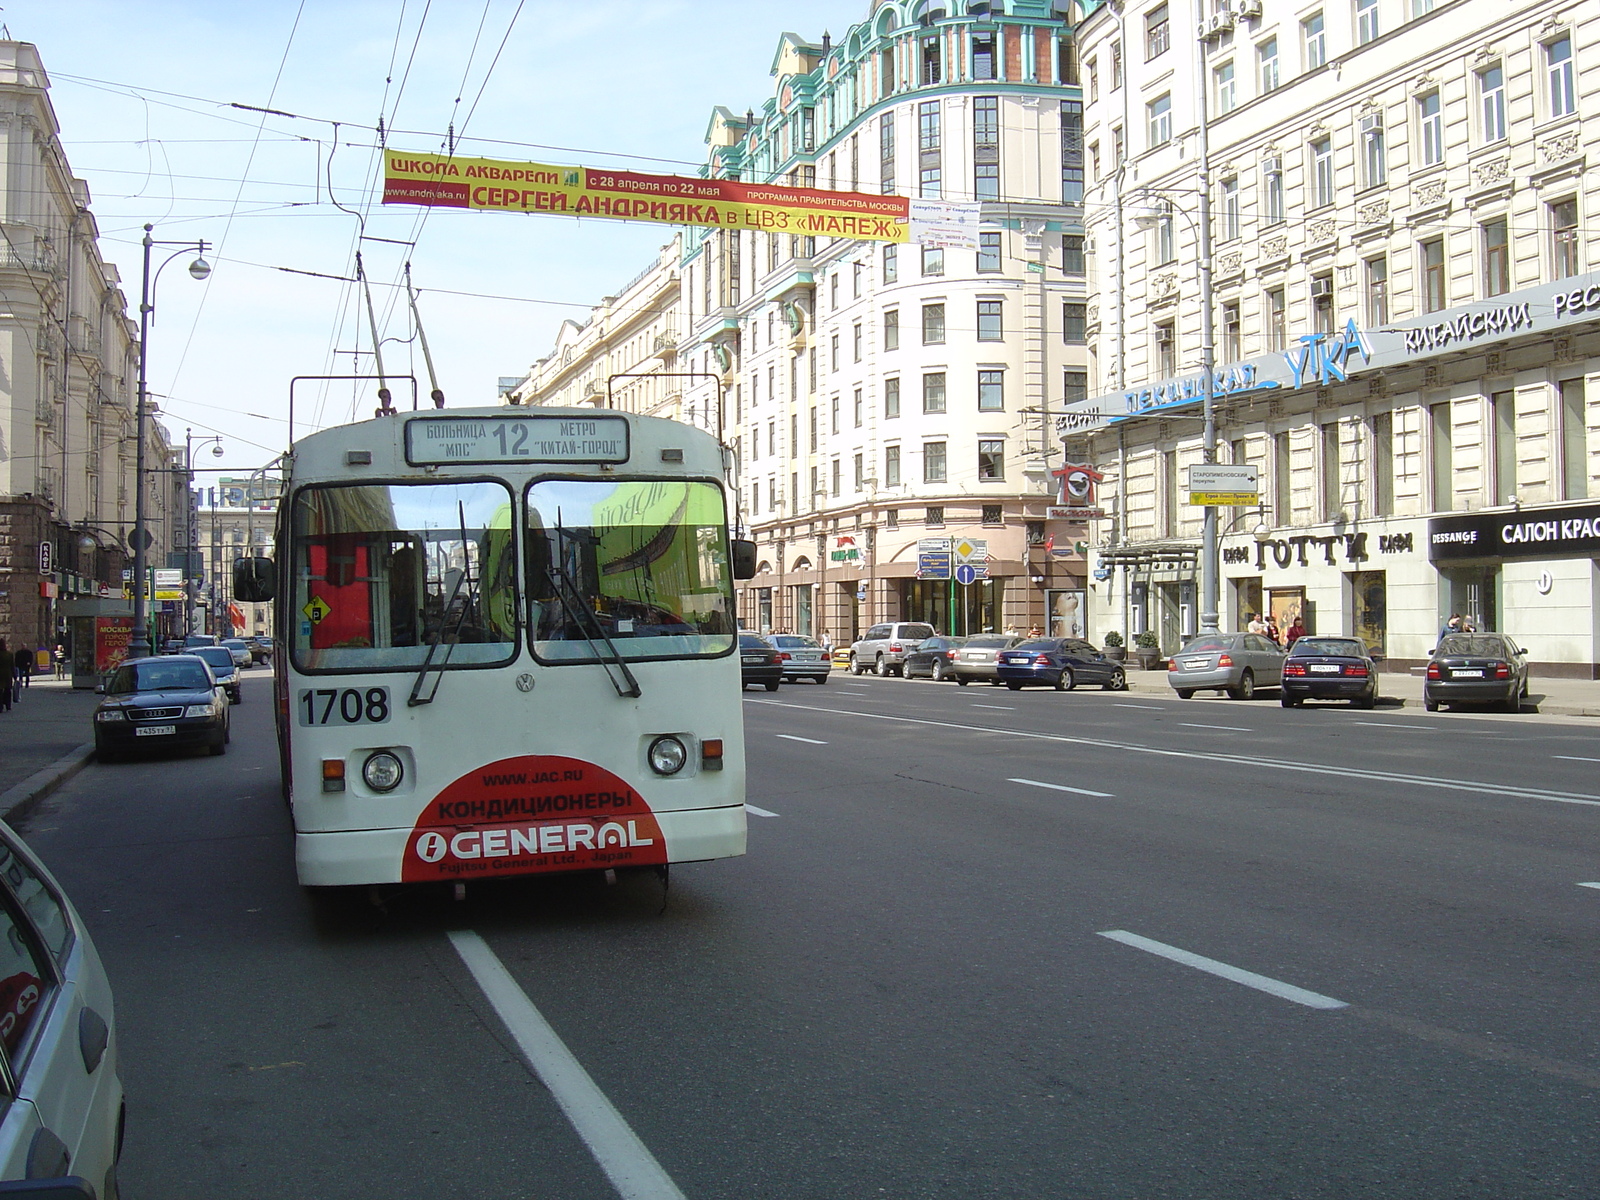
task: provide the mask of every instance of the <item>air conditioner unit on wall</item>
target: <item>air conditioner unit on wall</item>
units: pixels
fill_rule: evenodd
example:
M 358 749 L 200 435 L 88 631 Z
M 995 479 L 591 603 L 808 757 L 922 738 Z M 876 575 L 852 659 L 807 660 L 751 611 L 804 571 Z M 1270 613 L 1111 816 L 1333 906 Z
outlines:
M 1231 32 L 1234 27 L 1234 16 L 1230 13 L 1226 11 L 1212 14 L 1207 21 L 1205 36 L 1208 40 L 1218 38 L 1227 33 Z
M 1239 19 L 1255 19 L 1261 17 L 1262 7 L 1260 0 L 1237 0 L 1235 8 L 1236 14 Z

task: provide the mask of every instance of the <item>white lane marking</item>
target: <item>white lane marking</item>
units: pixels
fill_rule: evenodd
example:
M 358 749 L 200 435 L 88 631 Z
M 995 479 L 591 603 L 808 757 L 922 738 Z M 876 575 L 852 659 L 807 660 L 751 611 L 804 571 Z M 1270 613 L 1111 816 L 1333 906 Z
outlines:
M 825 745 L 829 744 L 828 742 L 802 737 L 795 735 L 781 734 L 777 734 L 773 736 L 780 738 L 815 745 Z
M 1600 882 L 1581 882 L 1577 885 L 1579 886 L 1592 889 L 1600 889 Z
M 620 1196 L 627 1200 L 686 1200 L 680 1190 L 557 1035 L 480 936 L 469 930 L 450 931 L 449 939 L 518 1046 L 531 1069 L 546 1086 Z
M 899 716 L 870 711 L 841 709 L 757 699 L 749 702 L 835 715 L 992 735 L 1014 736 L 1018 738 L 1152 756 L 1199 760 L 1216 764 L 1239 765 L 1297 773 L 1334 776 L 1344 779 L 1362 779 L 1509 798 L 1538 800 L 1554 803 L 1600 807 L 1600 794 L 1560 792 L 1493 783 L 1406 774 L 1344 766 L 1321 765 L 1210 751 L 1190 751 L 1101 739 L 969 725 L 956 722 Z
M 1370 721 L 1355 721 L 1354 724 L 1370 727 L 1378 727 L 1402 729 L 1418 731 L 1437 732 L 1439 727 L 1426 725 L 1421 723 L 1393 723 Z
M 1129 703 L 1114 703 L 1112 706 L 1132 709 L 1136 709 L 1148 711 L 1166 711 L 1164 706 L 1133 704 Z
M 1348 1007 L 1347 1003 L 1165 944 L 1122 930 L 1100 931 L 1101 936 L 1299 1004 L 1318 1009 L 1329 1010 Z
M 1179 722 L 1180 726 L 1203 729 L 1216 730 L 1251 732 L 1254 731 L 1247 727 L 1237 727 L 1218 725 Z
M 1585 757 L 1556 755 L 1552 755 L 1551 758 L 1569 761 L 1575 761 L 1595 763 L 1600 762 L 1600 758 Z
M 768 818 L 776 818 L 779 814 L 751 804 L 746 802 L 745 807 L 748 812 L 755 815 Z
M 1022 778 L 1009 778 L 1008 782 L 1081 795 L 1100 798 L 1114 798 L 1113 794 Z
M 1003 706 L 974 703 L 969 707 L 977 708 L 1008 711 L 1014 711 L 1016 706 Z

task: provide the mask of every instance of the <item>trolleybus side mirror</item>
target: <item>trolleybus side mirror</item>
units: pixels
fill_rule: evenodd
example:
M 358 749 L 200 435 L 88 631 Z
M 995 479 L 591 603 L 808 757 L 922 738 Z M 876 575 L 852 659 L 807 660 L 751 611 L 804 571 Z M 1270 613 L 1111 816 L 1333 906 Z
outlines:
M 731 543 L 733 576 L 736 580 L 747 580 L 755 577 L 757 565 L 757 545 L 755 541 L 747 539 L 733 539 Z
M 274 599 L 276 590 L 276 569 L 273 559 L 262 557 L 248 557 L 235 560 L 233 574 L 233 588 L 235 599 L 247 603 L 265 603 Z

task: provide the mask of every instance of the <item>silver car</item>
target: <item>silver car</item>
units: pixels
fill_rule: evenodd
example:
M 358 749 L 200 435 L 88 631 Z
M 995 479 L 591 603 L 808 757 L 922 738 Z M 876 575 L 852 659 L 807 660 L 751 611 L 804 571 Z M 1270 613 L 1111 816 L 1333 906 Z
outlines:
M 1221 690 L 1234 699 L 1250 700 L 1257 687 L 1281 687 L 1284 651 L 1268 638 L 1249 633 L 1200 634 L 1181 649 L 1169 660 L 1168 680 L 1180 699 L 1189 699 L 1198 690 Z
M 869 628 L 862 638 L 852 645 L 850 655 L 850 672 L 857 676 L 870 669 L 880 676 L 897 675 L 901 673 L 906 654 L 927 639 L 936 635 L 935 629 L 929 624 L 922 622 L 893 622 L 875 625 Z
M 995 662 L 999 653 L 1020 643 L 1023 639 L 1019 635 L 997 634 L 979 634 L 969 638 L 961 648 L 952 664 L 952 672 L 959 685 L 966 686 L 975 680 L 988 683 L 992 686 L 1000 686 Z
M 792 634 L 771 634 L 766 639 L 778 650 L 783 669 L 782 682 L 795 682 L 802 679 L 809 679 L 819 684 L 826 684 L 832 667 L 831 657 L 815 639 L 807 636 Z

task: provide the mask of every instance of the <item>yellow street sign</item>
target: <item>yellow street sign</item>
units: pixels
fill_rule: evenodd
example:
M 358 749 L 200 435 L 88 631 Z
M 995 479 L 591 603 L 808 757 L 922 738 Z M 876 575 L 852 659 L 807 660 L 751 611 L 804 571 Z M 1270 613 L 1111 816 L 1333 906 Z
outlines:
M 1228 492 L 1190 492 L 1188 504 L 1196 506 L 1227 506 L 1254 507 L 1260 504 L 1260 493 Z
M 313 597 L 302 609 L 303 615 L 314 624 L 318 624 L 331 613 L 331 609 L 321 597 Z

